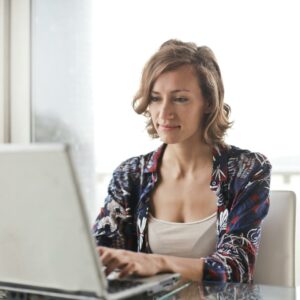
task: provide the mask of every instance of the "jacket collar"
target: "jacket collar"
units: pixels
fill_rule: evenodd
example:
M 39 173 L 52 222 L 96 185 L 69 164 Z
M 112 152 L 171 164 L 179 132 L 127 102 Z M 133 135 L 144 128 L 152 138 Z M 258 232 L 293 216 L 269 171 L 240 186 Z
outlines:
M 158 149 L 153 152 L 152 153 L 149 159 L 146 163 L 144 169 L 144 173 L 157 173 L 160 160 L 161 159 L 167 144 L 162 144 Z
M 210 186 L 212 190 L 217 190 L 218 186 L 222 183 L 227 181 L 228 175 L 228 156 L 231 146 L 225 145 L 224 146 L 220 145 L 216 145 L 212 148 L 213 158 L 213 170 L 211 179 Z
M 228 153 L 231 147 L 227 145 L 223 146 L 219 145 L 212 146 L 213 162 L 213 169 L 211 181 L 211 187 L 214 191 L 220 183 L 227 181 L 228 173 Z M 146 163 L 144 169 L 144 173 L 157 173 L 158 171 L 159 164 L 165 149 L 167 145 L 163 143 L 157 150 L 152 153 L 149 159 Z

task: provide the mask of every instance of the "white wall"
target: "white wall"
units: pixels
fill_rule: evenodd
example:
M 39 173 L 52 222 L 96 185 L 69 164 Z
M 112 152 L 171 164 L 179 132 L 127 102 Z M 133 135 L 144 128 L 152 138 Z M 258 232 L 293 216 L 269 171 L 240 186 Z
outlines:
M 143 128 L 143 118 L 133 114 L 130 102 L 138 87 L 140 75 L 144 64 L 151 54 L 167 39 L 174 38 L 195 42 L 200 45 L 208 45 L 214 50 L 223 74 L 225 86 L 225 99 L 232 107 L 232 118 L 235 122 L 234 126 L 228 133 L 228 143 L 264 153 L 272 160 L 274 169 L 280 168 L 283 159 L 293 156 L 293 162 L 300 169 L 300 145 L 297 122 L 300 108 L 299 70 L 300 66 L 300 44 L 298 40 L 300 24 L 297 1 L 289 0 L 272 1 L 268 0 L 256 0 L 250 1 L 230 0 L 226 1 L 216 0 L 207 1 L 189 0 L 139 1 L 135 0 L 119 1 L 101 1 L 93 0 L 93 37 L 94 61 L 93 66 L 96 94 L 97 121 L 99 163 L 98 167 L 99 171 L 106 171 L 126 157 L 144 152 L 156 146 L 150 146 Z M 109 163 L 111 150 L 115 148 L 115 155 Z M 100 144 L 109 141 L 109 145 L 104 148 Z M 119 152 L 120 144 L 124 145 Z

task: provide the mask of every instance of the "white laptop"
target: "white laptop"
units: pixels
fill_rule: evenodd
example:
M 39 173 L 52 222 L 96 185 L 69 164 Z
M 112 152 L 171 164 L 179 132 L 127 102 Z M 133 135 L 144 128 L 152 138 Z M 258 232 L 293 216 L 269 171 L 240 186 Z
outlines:
M 160 291 L 176 282 L 179 278 L 179 274 L 163 274 L 147 278 L 129 279 L 138 281 L 135 286 L 116 292 L 109 292 L 109 285 L 96 250 L 96 246 L 87 217 L 77 181 L 67 148 L 63 145 L 34 144 L 18 145 L 0 145 L 0 261 L 0 289 L 18 291 L 71 299 L 120 299 L 143 293 L 151 294 Z

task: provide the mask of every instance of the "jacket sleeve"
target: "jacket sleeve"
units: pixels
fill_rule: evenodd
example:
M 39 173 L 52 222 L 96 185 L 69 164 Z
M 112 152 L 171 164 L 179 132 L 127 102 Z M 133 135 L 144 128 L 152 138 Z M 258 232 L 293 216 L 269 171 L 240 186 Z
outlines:
M 135 232 L 132 219 L 133 198 L 133 192 L 134 194 L 130 165 L 133 162 L 127 161 L 119 166 L 114 172 L 108 188 L 108 193 L 104 203 L 104 207 L 101 209 L 99 214 L 92 229 L 93 235 L 95 238 L 98 246 L 102 246 L 132 250 L 135 249 Z
M 262 155 L 258 153 L 248 153 L 240 155 L 234 162 L 229 163 L 229 170 L 234 170 L 232 178 L 228 184 L 228 201 L 224 207 L 219 207 L 218 241 L 216 252 L 209 256 L 204 258 L 204 267 L 203 280 L 208 281 L 231 282 L 243 282 L 248 283 L 252 282 L 256 255 L 257 256 L 261 232 L 261 222 L 268 212 L 269 206 L 269 198 L 270 176 L 271 166 L 268 160 Z

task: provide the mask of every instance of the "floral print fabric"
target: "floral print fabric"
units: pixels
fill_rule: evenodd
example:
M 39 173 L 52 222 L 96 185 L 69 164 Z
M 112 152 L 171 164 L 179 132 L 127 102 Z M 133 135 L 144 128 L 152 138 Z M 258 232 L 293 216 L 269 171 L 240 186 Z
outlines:
M 261 224 L 263 219 L 267 214 L 269 206 L 269 193 L 271 165 L 264 155 L 240 149 L 234 146 L 215 146 L 213 150 L 213 170 L 210 187 L 217 195 L 217 226 L 216 230 L 217 238 L 216 251 L 209 256 L 204 258 L 204 267 L 203 280 L 208 281 L 231 282 L 252 282 L 255 260 L 258 250 L 261 232 Z M 158 174 L 159 164 L 166 145 L 164 144 L 156 151 L 126 160 L 115 170 L 108 188 L 108 194 L 105 200 L 105 204 L 99 214 L 93 227 L 93 233 L 98 245 L 141 252 L 151 253 L 147 238 L 147 226 L 151 194 L 158 180 Z

